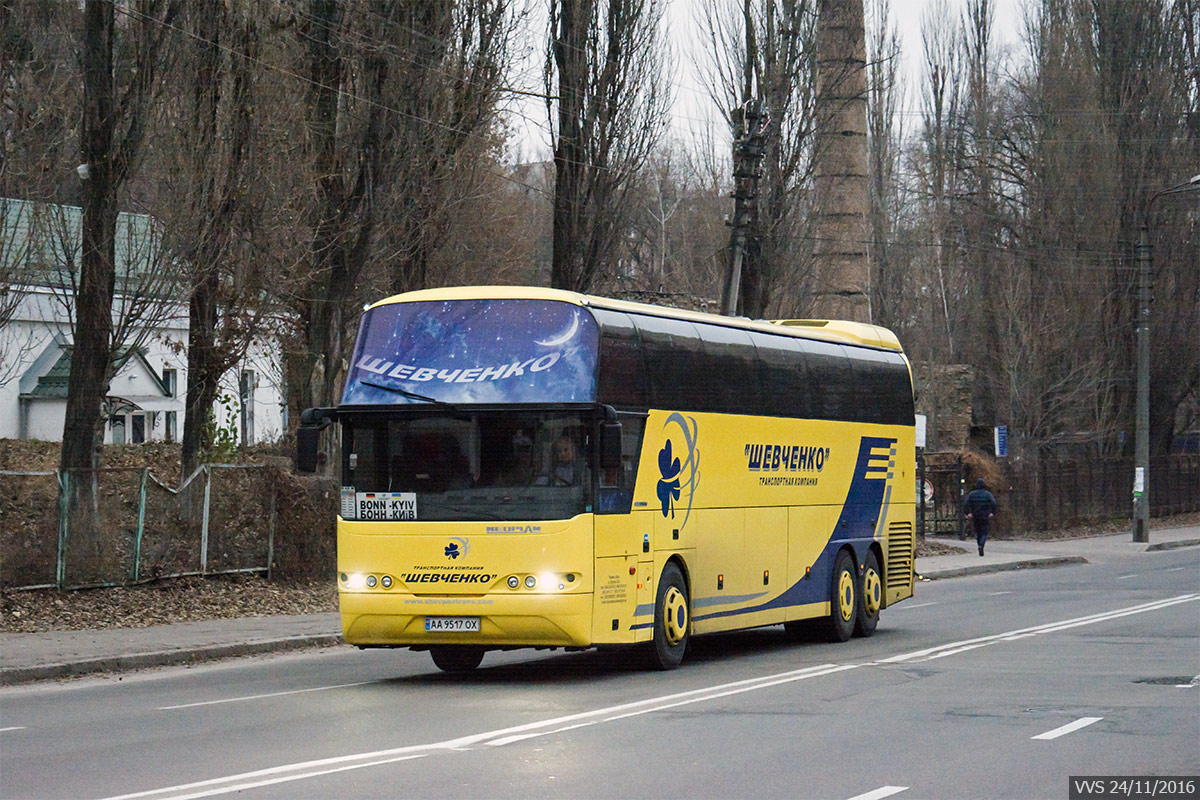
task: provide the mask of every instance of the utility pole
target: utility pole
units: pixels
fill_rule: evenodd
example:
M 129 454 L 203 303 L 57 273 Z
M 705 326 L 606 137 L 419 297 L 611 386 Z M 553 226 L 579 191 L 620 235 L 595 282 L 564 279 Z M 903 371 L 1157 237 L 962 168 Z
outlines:
M 1135 469 L 1133 490 L 1134 510 L 1133 542 L 1149 542 L 1148 530 L 1149 434 L 1149 357 L 1150 288 L 1152 255 L 1148 237 L 1148 224 L 1143 220 L 1135 253 L 1139 273 L 1138 296 L 1137 358 Z
M 1163 196 L 1200 190 L 1200 174 L 1196 174 L 1188 182 L 1157 192 L 1148 201 L 1135 252 L 1135 260 L 1139 270 L 1137 348 L 1137 377 L 1135 433 L 1135 467 L 1133 487 L 1133 521 L 1132 542 L 1149 543 L 1149 421 L 1150 305 L 1153 253 L 1149 238 L 1150 213 L 1156 200 Z
M 751 0 L 743 0 L 743 18 L 745 34 L 745 58 L 743 64 L 743 81 L 742 104 L 732 112 L 734 184 L 734 214 L 731 222 L 730 259 L 722 301 L 722 313 L 730 317 L 739 313 L 741 276 L 750 237 L 757 227 L 760 164 L 763 153 L 763 124 L 761 102 L 754 97 L 755 67 L 757 60 L 757 50 L 751 13 Z
M 722 314 L 735 315 L 739 313 L 739 293 L 743 263 L 750 238 L 757 229 L 758 217 L 759 183 L 764 146 L 764 122 L 760 102 L 750 99 L 733 112 L 734 141 L 733 146 L 734 181 L 734 213 L 731 223 L 731 256 L 722 304 Z

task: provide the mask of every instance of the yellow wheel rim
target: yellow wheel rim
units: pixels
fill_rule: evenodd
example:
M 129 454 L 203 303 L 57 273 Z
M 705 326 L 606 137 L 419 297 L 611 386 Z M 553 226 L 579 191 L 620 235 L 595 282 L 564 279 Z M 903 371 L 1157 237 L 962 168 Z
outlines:
M 875 569 L 868 567 L 863 577 L 863 601 L 867 615 L 872 616 L 877 614 L 881 607 L 882 590 L 880 577 Z
M 849 570 L 843 570 L 839 578 L 838 598 L 839 612 L 842 619 L 847 622 L 853 619 L 855 611 L 854 586 L 854 578 Z
M 676 646 L 685 638 L 688 628 L 688 615 L 686 599 L 681 591 L 674 585 L 667 589 L 664 606 L 664 627 L 667 643 L 671 646 Z

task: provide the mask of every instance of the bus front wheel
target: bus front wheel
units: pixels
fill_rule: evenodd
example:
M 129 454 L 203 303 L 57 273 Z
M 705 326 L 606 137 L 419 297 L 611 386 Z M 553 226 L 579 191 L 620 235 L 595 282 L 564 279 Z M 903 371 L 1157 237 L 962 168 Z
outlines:
M 446 645 L 430 647 L 430 653 L 435 665 L 443 671 L 450 673 L 464 673 L 475 669 L 481 663 L 484 653 L 484 648 L 475 646 L 463 645 Z
M 670 562 L 664 569 L 659 581 L 655 607 L 653 647 L 651 651 L 650 666 L 655 669 L 668 670 L 678 667 L 682 661 L 688 642 L 690 625 L 688 592 L 682 573 L 676 564 Z
M 832 578 L 832 590 L 830 614 L 827 620 L 827 632 L 833 641 L 846 642 L 854 632 L 859 604 L 859 584 L 853 558 L 844 550 L 839 552 L 835 560 Z
M 868 637 L 873 634 L 878 624 L 880 612 L 882 605 L 883 589 L 878 560 L 873 550 L 867 552 L 861 579 L 858 609 L 855 627 L 855 632 L 862 637 Z

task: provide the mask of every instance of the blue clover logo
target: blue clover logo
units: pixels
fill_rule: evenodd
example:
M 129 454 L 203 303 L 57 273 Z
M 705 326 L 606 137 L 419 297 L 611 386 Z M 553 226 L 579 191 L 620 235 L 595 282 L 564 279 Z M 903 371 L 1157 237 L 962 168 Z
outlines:
M 464 557 L 469 553 L 470 549 L 469 540 L 462 537 L 453 537 L 444 549 L 444 555 L 452 560 L 457 560 L 460 556 Z
M 678 457 L 673 458 L 671 440 L 667 439 L 658 457 L 660 473 L 662 477 L 657 483 L 657 494 L 662 504 L 662 512 L 664 517 L 669 515 L 674 519 L 674 501 L 679 499 L 681 493 L 679 476 L 681 471 L 681 463 Z

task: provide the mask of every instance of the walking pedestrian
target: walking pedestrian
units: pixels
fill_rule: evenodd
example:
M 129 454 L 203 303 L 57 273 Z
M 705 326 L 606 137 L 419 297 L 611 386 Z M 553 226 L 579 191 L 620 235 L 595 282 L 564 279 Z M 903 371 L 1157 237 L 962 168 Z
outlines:
M 984 480 L 980 477 L 975 484 L 975 488 L 968 494 L 965 504 L 966 518 L 972 521 L 977 542 L 979 555 L 983 556 L 991 521 L 997 510 L 996 500 L 988 489 Z

